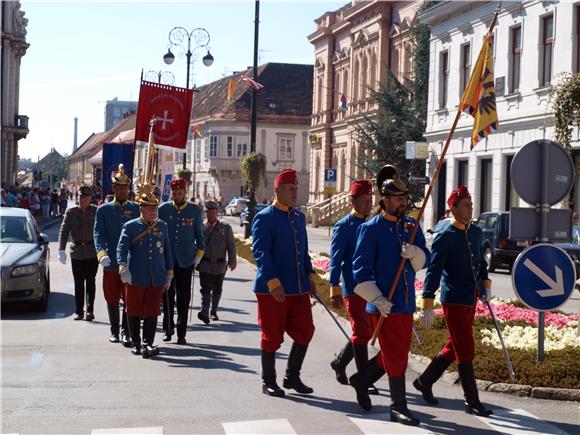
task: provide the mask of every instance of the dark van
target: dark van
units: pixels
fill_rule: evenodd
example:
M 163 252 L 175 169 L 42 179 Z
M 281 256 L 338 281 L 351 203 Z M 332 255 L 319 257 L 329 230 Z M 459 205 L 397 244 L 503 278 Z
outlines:
M 504 268 L 510 271 L 516 258 L 525 247 L 525 243 L 519 243 L 513 240 L 509 239 L 509 212 L 505 211 L 501 212 L 485 212 L 480 215 L 476 223 L 483 231 L 483 245 L 484 257 L 488 265 L 488 271 L 493 272 L 497 268 Z

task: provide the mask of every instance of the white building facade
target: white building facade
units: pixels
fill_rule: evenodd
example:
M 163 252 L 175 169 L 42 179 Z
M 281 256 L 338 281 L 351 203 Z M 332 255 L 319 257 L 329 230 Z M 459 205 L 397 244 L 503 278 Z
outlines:
M 494 56 L 497 110 L 499 119 L 499 130 L 470 150 L 473 119 L 462 113 L 452 140 L 436 187 L 425 211 L 425 228 L 431 228 L 447 209 L 446 199 L 451 190 L 461 184 L 466 184 L 472 194 L 474 205 L 474 217 L 485 211 L 509 210 L 513 206 L 527 206 L 518 197 L 511 185 L 509 169 L 514 155 L 524 144 L 539 139 L 554 139 L 553 116 L 549 102 L 560 72 L 580 72 L 580 1 L 531 1 L 503 2 L 494 33 Z M 491 22 L 497 2 L 485 1 L 456 2 L 445 1 L 427 10 L 418 17 L 431 27 L 428 115 L 426 136 L 430 147 L 430 156 L 427 166 L 427 175 L 432 176 L 456 114 L 460 99 Z M 577 125 L 573 131 L 572 154 L 577 170 L 580 166 L 580 139 Z M 580 204 L 580 185 L 577 179 L 573 195 L 576 210 Z M 531 178 L 537 174 L 530 173 Z
M 196 164 L 187 166 L 195 168 L 194 182 L 196 192 L 204 199 L 216 199 L 220 195 L 228 200 L 235 196 L 245 196 L 245 190 L 241 181 L 240 160 L 250 152 L 250 131 L 248 123 L 242 123 L 234 121 L 220 120 L 206 122 L 201 129 L 201 137 L 196 138 L 194 142 L 195 149 L 190 155 L 195 156 Z M 308 125 L 275 124 L 257 123 L 256 151 L 266 155 L 266 181 L 258 187 L 256 194 L 256 201 L 271 200 L 273 193 L 273 179 L 283 168 L 290 167 L 296 169 L 299 181 L 298 205 L 305 205 L 307 199 L 309 148 L 307 143 Z

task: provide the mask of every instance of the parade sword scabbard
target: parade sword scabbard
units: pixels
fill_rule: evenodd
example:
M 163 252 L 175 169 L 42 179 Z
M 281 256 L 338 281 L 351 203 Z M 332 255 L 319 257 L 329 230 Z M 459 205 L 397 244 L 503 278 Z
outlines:
M 506 346 L 504 342 L 503 338 L 497 319 L 489 301 L 485 300 L 485 303 L 489 311 L 493 321 L 494 325 L 499 337 L 500 342 L 502 346 L 503 354 L 507 365 L 508 371 L 511 381 L 515 383 L 515 374 L 511 360 Z
M 419 227 L 419 223 L 422 219 L 427 203 L 431 195 L 433 189 L 438 180 L 439 173 L 445 161 L 445 157 L 456 128 L 457 124 L 462 112 L 460 104 L 445 144 L 442 151 L 430 184 L 425 196 L 414 226 L 407 241 L 408 244 L 412 244 L 414 240 Z M 387 298 L 390 303 L 397 287 L 406 259 L 402 257 L 400 263 L 393 280 Z M 488 31 L 486 35 L 492 35 L 501 6 L 501 0 L 497 7 Z M 384 321 L 384 316 L 381 316 L 371 339 L 371 344 L 374 345 Z M 472 78 L 470 75 L 470 82 Z
M 319 296 L 315 291 L 311 293 L 315 298 L 325 309 L 338 327 L 347 339 L 350 342 L 351 338 L 340 324 L 330 309 L 325 303 Z

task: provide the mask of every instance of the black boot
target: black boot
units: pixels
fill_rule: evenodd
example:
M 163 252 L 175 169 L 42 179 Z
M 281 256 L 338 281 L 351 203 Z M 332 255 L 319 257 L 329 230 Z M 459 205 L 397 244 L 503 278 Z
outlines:
M 132 346 L 131 342 L 129 329 L 128 327 L 127 314 L 123 308 L 122 316 L 121 329 L 121 342 L 124 347 L 130 347 Z
M 366 344 L 362 345 L 353 345 L 354 349 L 354 357 L 356 366 L 358 371 L 364 370 L 364 369 L 368 363 L 368 348 Z M 373 395 L 378 395 L 379 393 L 377 388 L 373 385 L 375 381 L 373 380 L 369 380 L 371 381 L 368 387 L 368 394 Z
M 422 374 L 418 378 L 413 381 L 413 386 L 422 393 L 424 400 L 431 404 L 436 405 L 440 402 L 433 396 L 432 389 L 433 384 L 440 378 L 452 362 L 442 357 L 438 354 L 433 358 L 431 362 Z
M 472 414 L 478 416 L 486 417 L 494 413 L 492 410 L 488 409 L 480 402 L 474 372 L 473 365 L 470 361 L 469 363 L 462 363 L 458 364 L 458 372 L 464 392 L 465 400 L 465 413 Z
M 267 352 L 262 350 L 261 354 L 262 374 L 262 378 L 263 382 L 262 387 L 262 392 L 270 396 L 279 397 L 285 397 L 285 392 L 276 384 L 275 357 L 275 352 Z
M 288 360 L 287 370 L 283 382 L 283 387 L 287 389 L 293 389 L 301 394 L 309 394 L 313 393 L 313 389 L 303 384 L 300 378 L 300 373 L 303 361 L 305 357 L 308 346 L 299 344 L 295 342 L 292 345 Z
M 142 353 L 143 358 L 149 358 L 159 354 L 159 349 L 153 345 L 156 330 L 157 322 L 157 317 L 145 317 L 143 323 L 143 339 L 144 345 Z
M 198 315 L 198 319 L 199 319 L 206 324 L 210 324 L 210 319 L 209 314 L 211 299 L 211 294 L 207 293 L 202 293 L 201 298 L 202 300 L 200 313 L 199 311 Z
M 217 312 L 222 293 L 221 291 L 216 291 L 215 288 L 212 292 L 211 301 L 211 319 L 215 321 L 219 320 L 219 317 L 217 316 Z
M 378 354 L 366 363 L 364 369 L 351 376 L 349 379 L 350 384 L 356 391 L 357 401 L 361 407 L 367 411 L 372 410 L 372 403 L 369 396 L 369 386 L 376 382 L 384 374 L 384 370 L 378 366 Z
M 405 425 L 416 426 L 420 425 L 420 420 L 413 415 L 407 406 L 406 395 L 405 376 L 401 376 L 399 377 L 389 377 L 390 392 L 392 403 L 390 409 L 390 417 L 391 421 L 398 422 Z
M 109 341 L 115 343 L 119 343 L 119 311 L 118 306 L 107 304 L 107 308 L 109 317 L 111 335 Z
M 141 355 L 141 348 L 140 325 L 140 317 L 129 316 L 127 321 L 131 338 L 132 347 L 130 352 L 135 355 Z
M 341 350 L 337 357 L 330 363 L 331 367 L 336 373 L 336 378 L 339 383 L 344 385 L 348 385 L 348 379 L 346 373 L 346 367 L 353 358 L 353 347 L 352 342 L 349 341 Z

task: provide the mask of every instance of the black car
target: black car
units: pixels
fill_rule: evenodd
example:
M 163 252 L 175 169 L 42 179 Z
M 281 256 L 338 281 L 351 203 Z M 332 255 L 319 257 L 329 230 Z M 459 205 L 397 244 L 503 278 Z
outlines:
M 240 226 L 242 226 L 243 227 L 247 222 L 248 224 L 249 210 L 247 206 L 246 208 L 244 208 L 240 214 Z M 255 207 L 255 212 L 257 213 L 262 210 L 266 208 L 268 204 L 257 203 Z
M 486 212 L 481 214 L 475 223 L 483 230 L 483 245 L 484 257 L 488 265 L 488 272 L 494 272 L 496 268 L 504 268 L 511 271 L 514 262 L 518 255 L 525 247 L 525 243 L 509 239 L 509 222 L 510 214 L 506 211 L 499 212 Z

